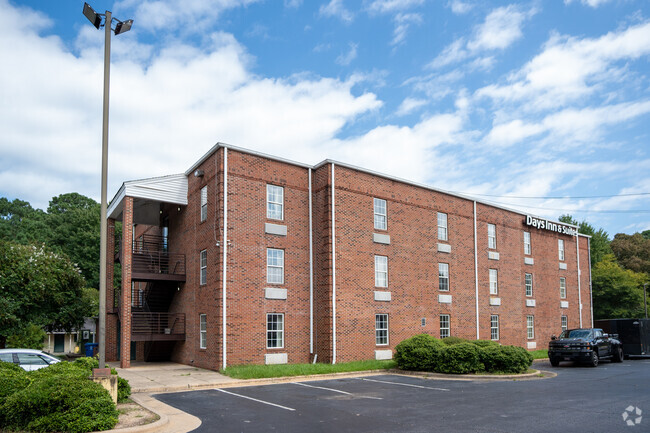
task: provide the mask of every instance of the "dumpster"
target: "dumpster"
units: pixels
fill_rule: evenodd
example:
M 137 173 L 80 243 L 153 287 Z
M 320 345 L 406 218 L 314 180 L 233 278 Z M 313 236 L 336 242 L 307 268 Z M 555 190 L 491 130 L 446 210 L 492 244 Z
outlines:
M 93 357 L 97 351 L 98 347 L 98 343 L 86 343 L 85 346 L 85 356 L 88 357 Z

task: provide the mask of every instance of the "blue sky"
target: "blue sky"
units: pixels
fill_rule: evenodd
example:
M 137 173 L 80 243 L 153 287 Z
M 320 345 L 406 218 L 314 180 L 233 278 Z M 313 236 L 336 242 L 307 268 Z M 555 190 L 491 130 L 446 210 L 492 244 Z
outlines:
M 554 219 L 567 212 L 613 234 L 650 229 L 650 4 L 645 0 L 584 0 L 507 2 L 468 0 L 257 0 L 123 0 L 114 2 L 97 0 L 90 3 L 99 13 L 109 9 L 117 19 L 135 19 L 132 31 L 113 38 L 109 160 L 109 200 L 125 180 L 183 172 L 218 141 L 308 163 L 330 158 Z M 44 209 L 51 197 L 74 190 L 99 200 L 103 36 L 82 15 L 83 2 L 0 0 L 0 132 L 0 196 L 23 199 Z

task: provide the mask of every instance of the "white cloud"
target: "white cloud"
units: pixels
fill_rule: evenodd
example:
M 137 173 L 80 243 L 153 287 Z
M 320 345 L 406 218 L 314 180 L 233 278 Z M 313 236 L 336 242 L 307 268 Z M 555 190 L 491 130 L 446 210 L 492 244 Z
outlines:
M 620 72 L 614 67 L 614 63 L 621 60 L 633 60 L 650 53 L 650 21 L 618 32 L 611 32 L 599 38 L 593 39 L 580 39 L 555 35 L 547 42 L 542 53 L 536 56 L 522 68 L 508 77 L 509 84 L 501 85 L 490 85 L 478 90 L 477 95 L 490 97 L 497 102 L 528 100 L 527 109 L 531 110 L 562 106 L 571 101 L 575 101 L 588 95 L 599 89 L 598 83 L 603 83 L 613 78 L 620 79 Z
M 521 26 L 526 17 L 535 13 L 531 11 L 526 14 L 520 11 L 516 6 L 511 5 L 496 9 L 487 16 L 484 23 L 476 29 L 474 39 L 468 42 L 467 47 L 469 50 L 474 52 L 484 50 L 505 49 L 522 36 Z
M 422 106 L 426 105 L 427 101 L 423 99 L 411 98 L 407 98 L 402 101 L 396 112 L 396 116 L 402 116 L 407 115 L 411 113 Z
M 353 60 L 357 58 L 357 50 L 358 44 L 349 43 L 349 50 L 345 53 L 343 53 L 336 58 L 336 63 L 343 66 L 348 66 Z
M 284 0 L 284 3 L 285 7 L 292 8 L 297 8 L 301 6 L 303 2 L 303 0 Z
M 408 30 L 412 24 L 419 24 L 422 22 L 422 18 L 420 14 L 412 13 L 398 13 L 394 18 L 395 26 L 392 40 L 390 45 L 398 45 L 404 42 Z
M 584 5 L 586 5 L 592 7 L 592 8 L 596 8 L 602 5 L 611 1 L 612 0 L 578 0 Z M 564 0 L 565 4 L 570 4 L 577 0 Z
M 425 0 L 374 0 L 368 5 L 367 10 L 372 13 L 381 13 L 381 14 L 394 12 L 401 11 L 424 4 Z
M 326 5 L 321 5 L 319 12 L 320 15 L 326 17 L 335 17 L 340 19 L 345 22 L 349 23 L 353 21 L 354 17 L 353 13 L 346 9 L 343 4 L 343 0 L 332 0 Z
M 470 11 L 474 6 L 474 5 L 468 2 L 464 2 L 460 0 L 453 0 L 449 2 L 448 3 L 448 7 L 450 7 L 453 13 L 459 15 L 464 14 Z

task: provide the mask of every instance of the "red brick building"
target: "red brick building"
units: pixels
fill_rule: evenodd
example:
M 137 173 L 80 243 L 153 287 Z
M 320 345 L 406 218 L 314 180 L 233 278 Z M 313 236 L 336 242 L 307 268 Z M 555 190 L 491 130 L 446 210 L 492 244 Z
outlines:
M 417 333 L 495 340 L 532 349 L 545 347 L 551 335 L 566 327 L 592 326 L 589 236 L 578 235 L 574 226 L 547 220 L 331 160 L 311 166 L 219 143 L 183 174 L 124 183 L 109 206 L 109 250 L 107 302 L 107 360 L 119 360 L 127 368 L 132 360 L 169 360 L 211 369 L 238 364 L 329 362 L 391 358 L 395 344 Z M 122 221 L 122 236 L 113 243 L 116 221 Z M 114 273 L 121 268 L 121 287 L 114 287 Z

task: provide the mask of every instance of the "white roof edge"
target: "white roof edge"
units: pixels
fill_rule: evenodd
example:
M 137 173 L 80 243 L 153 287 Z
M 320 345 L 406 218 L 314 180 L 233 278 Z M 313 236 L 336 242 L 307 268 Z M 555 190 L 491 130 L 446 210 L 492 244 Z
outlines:
M 180 173 L 178 174 L 167 175 L 127 181 L 123 182 L 120 188 L 110 203 L 107 209 L 107 217 L 111 218 L 115 218 L 119 215 L 119 211 L 121 208 L 123 200 L 125 197 L 130 186 L 137 186 L 138 184 L 149 183 L 155 181 L 159 181 L 173 179 L 186 179 L 187 175 Z M 134 195 L 135 198 L 147 198 L 145 197 L 141 197 Z M 182 204 L 187 204 L 185 199 L 185 203 L 179 203 Z
M 126 182 L 123 182 L 120 188 L 111 201 L 107 209 L 107 217 L 115 219 L 118 216 L 112 214 L 117 211 L 117 210 L 123 200 L 125 196 L 126 186 Z

